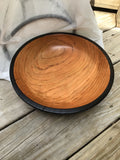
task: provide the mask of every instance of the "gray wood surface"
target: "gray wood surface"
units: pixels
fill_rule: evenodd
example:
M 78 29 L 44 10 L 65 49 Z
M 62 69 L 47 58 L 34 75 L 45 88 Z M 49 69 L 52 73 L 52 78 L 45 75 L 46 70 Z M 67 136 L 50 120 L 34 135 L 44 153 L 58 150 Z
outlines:
M 103 34 L 103 39 L 106 52 L 108 53 L 113 63 L 115 63 L 119 61 L 120 59 L 120 28 L 114 28 L 108 31 Z
M 47 159 L 52 160 L 59 160 L 67 158 L 82 147 L 101 132 L 112 123 L 117 120 L 120 116 L 120 63 L 115 64 L 115 81 L 112 89 L 108 96 L 98 105 L 84 112 L 70 115 L 59 115 L 51 114 L 39 111 L 35 111 L 0 132 L 0 154 L 1 160 L 19 160 L 23 159 L 28 160 L 43 160 Z
M 89 144 L 76 154 L 69 160 L 120 160 L 120 119 L 118 122 L 113 125 L 99 136 Z
M 0 80 L 0 129 L 1 129 L 6 126 L 13 122 L 14 121 L 27 114 L 33 110 L 33 108 L 23 102 L 16 94 L 12 87 L 10 82 L 4 80 Z

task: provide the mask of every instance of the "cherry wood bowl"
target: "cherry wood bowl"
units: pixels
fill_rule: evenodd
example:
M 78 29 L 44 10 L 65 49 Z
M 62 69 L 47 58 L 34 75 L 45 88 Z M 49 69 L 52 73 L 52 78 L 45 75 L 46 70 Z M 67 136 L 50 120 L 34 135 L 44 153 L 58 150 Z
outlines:
M 45 111 L 62 114 L 67 113 L 73 113 L 87 109 L 97 104 L 107 95 L 111 88 L 113 83 L 114 75 L 114 71 L 113 66 L 110 59 L 105 51 L 99 46 L 94 42 L 82 36 L 77 35 L 68 33 L 50 33 L 48 34 L 42 35 L 34 38 L 27 42 L 17 51 L 12 60 L 10 68 L 10 76 L 12 84 L 17 94 L 27 103 L 34 107 Z

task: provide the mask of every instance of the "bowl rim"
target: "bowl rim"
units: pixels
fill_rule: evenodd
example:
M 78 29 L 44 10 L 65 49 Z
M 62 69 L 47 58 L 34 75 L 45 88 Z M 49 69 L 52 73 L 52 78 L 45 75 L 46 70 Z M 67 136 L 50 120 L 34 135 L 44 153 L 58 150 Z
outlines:
M 31 106 L 37 109 L 39 109 L 43 111 L 54 113 L 61 114 L 66 114 L 75 113 L 77 112 L 86 110 L 96 105 L 102 101 L 107 95 L 111 89 L 112 86 L 114 81 L 114 70 L 112 62 L 110 58 L 104 49 L 95 42 L 92 40 L 81 35 L 73 34 L 75 33 L 58 32 L 50 32 L 52 33 L 48 33 L 37 36 L 29 40 L 20 47 L 15 53 L 10 64 L 10 71 L 9 69 L 10 78 L 12 85 L 15 91 L 20 98 L 25 102 Z M 60 35 L 58 34 L 70 35 L 79 37 L 89 41 L 90 42 L 97 46 L 102 52 L 105 56 L 108 62 L 110 69 L 110 79 L 108 84 L 106 88 L 102 94 L 97 98 L 93 101 L 85 105 L 78 107 L 74 108 L 62 109 L 53 108 L 45 106 L 42 105 L 35 102 L 26 96 L 19 88 L 15 80 L 13 71 L 14 69 L 14 65 L 16 58 L 19 53 L 26 45 L 34 40 L 39 38 L 42 37 L 50 35 Z

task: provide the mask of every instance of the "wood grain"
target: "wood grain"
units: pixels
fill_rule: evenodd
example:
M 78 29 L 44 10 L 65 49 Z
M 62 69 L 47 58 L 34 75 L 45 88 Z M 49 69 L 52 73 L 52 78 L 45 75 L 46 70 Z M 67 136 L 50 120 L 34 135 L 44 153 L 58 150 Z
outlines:
M 120 114 L 120 63 L 115 65 L 115 81 L 112 89 L 108 96 L 101 103 L 95 107 L 88 110 L 84 112 L 79 113 L 70 115 L 61 115 L 63 116 L 53 114 L 49 114 L 44 112 L 36 111 L 30 114 L 12 125 L 0 132 L 0 156 L 1 160 L 22 160 L 20 159 L 29 160 L 46 160 L 44 159 L 53 160 L 59 160 L 64 159 L 71 155 L 83 146 L 107 127 L 114 121 L 119 118 Z
M 119 8 L 120 4 L 120 0 L 95 0 L 93 1 L 91 0 L 91 5 L 95 7 L 107 8 L 108 9 L 113 9 L 117 10 Z
M 59 33 L 61 34 L 53 34 L 41 37 L 38 38 L 27 44 L 19 53 L 15 61 L 14 68 L 14 76 L 17 84 L 21 91 L 28 97 L 32 100 L 39 104 L 53 108 L 65 109 L 72 108 L 80 107 L 90 103 L 97 99 L 105 90 L 107 88 L 110 78 L 110 67 L 107 59 L 101 50 L 94 44 L 87 40 L 77 36 L 66 34 Z
M 33 108 L 26 104 L 17 96 L 16 95 L 16 94 L 13 89 L 10 83 L 10 82 L 4 80 L 0 80 L 0 129 L 1 129 L 18 119 L 22 116 L 26 115 L 27 114 L 33 110 Z
M 120 127 L 120 121 L 119 121 L 113 125 L 99 136 L 84 148 L 68 160 L 70 160 L 101 160 L 119 160 L 120 158 Z
M 108 31 L 103 34 L 103 38 L 105 49 L 109 55 L 112 60 L 113 63 L 115 63 L 119 61 L 120 59 L 120 28 L 114 28 Z
M 105 12 L 101 11 L 94 11 L 97 22 L 98 25 L 101 30 L 105 31 L 110 29 L 116 26 L 116 14 L 114 13 Z

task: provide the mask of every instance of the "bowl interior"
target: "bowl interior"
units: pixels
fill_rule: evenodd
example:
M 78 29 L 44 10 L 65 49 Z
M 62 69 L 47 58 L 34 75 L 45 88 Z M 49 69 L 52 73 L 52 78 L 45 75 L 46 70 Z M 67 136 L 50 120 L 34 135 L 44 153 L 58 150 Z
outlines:
M 93 43 L 81 37 L 68 34 L 58 33 L 60 34 L 52 34 L 40 37 L 35 39 L 28 43 L 23 47 L 21 49 L 16 57 L 14 64 L 13 75 L 14 73 L 14 78 L 18 87 L 24 95 L 36 103 L 45 106 L 52 108 L 61 109 L 69 109 L 74 108 L 81 107 L 90 103 L 94 101 L 104 92 L 108 85 L 110 80 L 110 67 L 108 61 L 106 57 L 103 53 L 101 49 Z

